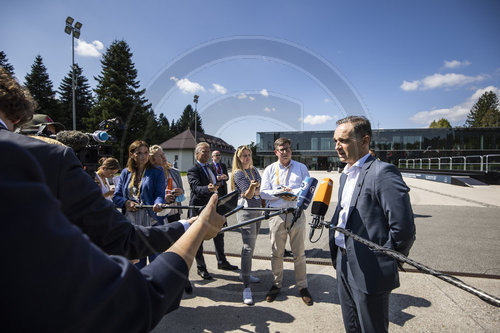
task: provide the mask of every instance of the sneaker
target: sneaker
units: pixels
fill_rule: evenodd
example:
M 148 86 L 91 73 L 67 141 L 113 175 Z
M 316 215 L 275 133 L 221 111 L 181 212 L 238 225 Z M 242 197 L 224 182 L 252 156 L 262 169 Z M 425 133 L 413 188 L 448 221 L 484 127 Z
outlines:
M 243 300 L 244 304 L 248 305 L 252 305 L 254 304 L 252 296 L 252 293 L 250 288 L 245 288 L 243 292 Z
M 249 278 L 249 282 L 252 283 L 259 283 L 260 281 L 260 279 L 254 276 L 250 275 Z M 239 280 L 243 282 L 243 277 L 241 273 L 239 276 Z

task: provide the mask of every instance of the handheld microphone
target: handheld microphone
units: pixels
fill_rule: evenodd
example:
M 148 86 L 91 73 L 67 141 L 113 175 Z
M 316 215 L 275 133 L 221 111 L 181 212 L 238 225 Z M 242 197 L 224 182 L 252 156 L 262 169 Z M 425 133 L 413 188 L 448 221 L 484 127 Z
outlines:
M 307 177 L 302 181 L 301 185 L 299 195 L 298 193 L 297 203 L 290 227 L 290 229 L 293 225 L 301 215 L 303 211 L 308 207 L 311 201 L 316 188 L 317 183 L 317 179 L 311 177 Z
M 311 212 L 314 217 L 310 224 L 311 228 L 309 237 L 311 241 L 314 233 L 315 229 L 322 227 L 322 223 L 328 209 L 331 198 L 333 186 L 333 181 L 329 178 L 324 178 L 321 182 L 315 195 L 311 209 Z

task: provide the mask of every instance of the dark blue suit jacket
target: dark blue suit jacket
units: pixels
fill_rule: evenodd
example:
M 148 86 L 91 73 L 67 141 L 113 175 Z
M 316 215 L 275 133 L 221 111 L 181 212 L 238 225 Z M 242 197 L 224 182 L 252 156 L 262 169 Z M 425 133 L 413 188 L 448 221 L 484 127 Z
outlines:
M 398 170 L 394 165 L 379 161 L 370 156 L 363 165 L 351 200 L 346 228 L 355 234 L 382 246 L 395 250 L 407 255 L 415 239 L 415 228 L 413 214 L 408 193 L 409 189 L 404 182 Z M 351 286 L 367 294 L 386 292 L 399 286 L 398 268 L 396 260 L 382 254 L 374 252 L 364 245 L 346 236 L 346 245 L 349 271 L 352 277 Z M 338 204 L 331 223 L 337 225 L 341 209 L 340 205 L 343 189 L 347 176 L 342 173 L 339 188 Z M 334 240 L 334 230 L 330 229 L 330 246 L 332 261 L 335 267 L 338 248 Z
M 14 142 L 26 149 L 37 161 L 42 169 L 46 184 L 54 196 L 59 200 L 63 214 L 89 237 L 92 242 L 109 254 L 123 255 L 130 259 L 142 258 L 151 254 L 165 251 L 176 240 L 184 233 L 184 226 L 178 222 L 148 228 L 133 225 L 118 211 L 113 203 L 103 198 L 102 193 L 92 178 L 84 171 L 80 162 L 71 148 L 48 143 L 23 135 L 11 132 L 0 124 L 0 139 Z
M 62 212 L 60 202 L 56 200 L 47 186 L 40 165 L 28 151 L 9 140 L 0 137 L 0 150 L 4 157 L 0 165 L 0 194 L 2 229 L 0 236 L 0 251 L 5 254 L 2 264 L 0 291 L 0 301 L 2 330 L 21 332 L 148 332 L 160 321 L 164 314 L 178 307 L 188 273 L 188 267 L 182 258 L 173 253 L 163 253 L 141 272 L 122 257 L 108 256 L 92 243 L 79 229 L 69 222 Z
M 204 170 L 202 166 L 196 161 L 193 166 L 187 171 L 187 176 L 191 191 L 190 194 L 190 200 L 189 204 L 196 206 L 202 206 L 207 204 L 211 197 L 213 193 L 208 190 L 208 186 L 211 182 Z M 198 215 L 198 210 L 190 210 L 190 216 L 194 216 Z M 213 164 L 209 163 L 209 167 L 214 175 L 215 177 L 216 172 L 213 168 Z

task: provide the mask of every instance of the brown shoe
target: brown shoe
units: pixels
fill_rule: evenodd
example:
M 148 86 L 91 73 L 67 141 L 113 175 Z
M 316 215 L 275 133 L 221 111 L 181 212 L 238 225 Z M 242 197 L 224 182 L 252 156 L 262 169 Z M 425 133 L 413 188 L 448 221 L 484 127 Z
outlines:
M 309 306 L 313 305 L 313 302 L 312 297 L 309 292 L 307 288 L 304 288 L 299 291 L 302 299 L 305 304 Z
M 280 288 L 279 288 L 274 285 L 273 285 L 269 291 L 266 296 L 266 301 L 269 302 L 273 302 L 276 298 L 280 291 Z

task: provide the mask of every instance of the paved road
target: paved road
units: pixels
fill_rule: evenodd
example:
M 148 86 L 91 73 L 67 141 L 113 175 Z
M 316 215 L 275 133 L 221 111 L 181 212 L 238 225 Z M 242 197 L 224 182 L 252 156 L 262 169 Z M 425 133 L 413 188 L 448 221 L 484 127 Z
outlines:
M 194 294 L 183 299 L 180 309 L 166 316 L 154 332 L 177 332 L 181 331 L 204 332 L 339 332 L 343 330 L 336 287 L 335 273 L 329 262 L 329 258 L 326 229 L 316 244 L 306 241 L 306 253 L 309 261 L 324 263 L 308 265 L 308 276 L 311 292 L 315 300 L 314 306 L 306 307 L 301 301 L 293 285 L 293 264 L 285 262 L 285 275 L 283 292 L 274 303 L 264 302 L 265 295 L 271 284 L 270 263 L 268 259 L 270 251 L 267 221 L 264 221 L 257 241 L 256 252 L 253 268 L 262 281 L 253 287 L 256 304 L 250 308 L 241 302 L 242 285 L 237 278 L 238 272 L 217 271 L 214 255 L 206 255 L 209 270 L 216 279 L 209 282 L 200 279 L 193 268 L 190 275 L 195 287 Z M 411 258 L 437 270 L 458 272 L 500 275 L 500 240 L 500 186 L 462 187 L 423 180 L 404 178 L 411 189 L 410 194 L 415 216 L 417 231 L 417 240 L 410 254 Z M 392 293 L 390 307 L 390 332 L 498 332 L 500 325 L 500 310 L 457 288 L 432 276 L 412 272 L 400 274 L 401 286 Z M 237 230 L 225 233 L 226 252 L 231 262 L 240 266 L 241 236 Z M 500 298 L 500 279 L 460 277 L 464 281 L 495 296 Z M 334 193 L 326 219 L 331 218 L 337 197 L 338 173 L 311 172 L 311 176 L 320 179 L 327 177 L 334 179 Z M 213 242 L 209 241 L 204 243 L 206 251 L 213 251 Z M 230 225 L 237 222 L 231 217 L 228 221 Z M 320 235 L 316 231 L 315 238 Z

